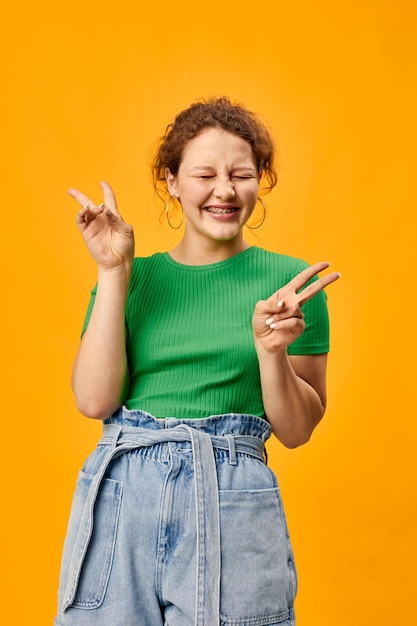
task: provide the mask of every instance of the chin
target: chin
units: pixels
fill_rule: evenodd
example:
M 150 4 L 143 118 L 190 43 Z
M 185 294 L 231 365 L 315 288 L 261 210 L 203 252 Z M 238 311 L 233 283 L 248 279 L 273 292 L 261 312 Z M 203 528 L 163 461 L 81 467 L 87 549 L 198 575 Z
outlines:
M 222 242 L 232 241 L 239 237 L 241 233 L 240 229 L 236 231 L 231 232 L 230 229 L 224 229 L 223 232 L 217 232 L 212 234 L 211 238 L 218 241 L 224 241 Z

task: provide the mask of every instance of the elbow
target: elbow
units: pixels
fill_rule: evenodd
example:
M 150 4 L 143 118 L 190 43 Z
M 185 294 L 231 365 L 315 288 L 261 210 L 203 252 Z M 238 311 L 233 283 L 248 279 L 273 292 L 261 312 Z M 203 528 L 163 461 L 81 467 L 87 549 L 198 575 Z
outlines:
M 312 432 L 308 433 L 310 434 L 305 434 L 297 436 L 284 436 L 276 435 L 280 442 L 288 449 L 294 449 L 302 446 L 308 443 L 311 438 Z
M 76 396 L 76 406 L 78 411 L 87 418 L 95 420 L 105 420 L 110 416 L 121 406 L 121 402 L 117 403 L 112 403 L 106 402 L 101 399 L 87 398 L 80 398 Z
M 83 384 L 73 375 L 72 382 L 72 388 L 75 399 L 77 409 L 81 414 L 90 419 L 99 420 L 104 420 L 111 416 L 115 411 L 121 407 L 127 395 L 128 383 L 127 376 L 120 385 L 93 384 Z
M 324 414 L 324 410 L 319 412 L 307 422 L 287 424 L 283 425 L 280 421 L 276 423 L 276 428 L 270 421 L 273 432 L 280 442 L 288 449 L 294 449 L 307 444 L 310 440 L 315 429 L 320 422 Z

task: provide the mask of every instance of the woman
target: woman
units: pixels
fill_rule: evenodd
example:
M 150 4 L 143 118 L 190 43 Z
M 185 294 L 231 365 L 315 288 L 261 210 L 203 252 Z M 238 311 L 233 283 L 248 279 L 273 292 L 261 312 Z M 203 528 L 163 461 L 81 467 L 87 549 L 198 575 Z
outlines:
M 154 182 L 159 193 L 163 184 L 169 196 L 165 211 L 172 227 L 174 203 L 180 208 L 185 226 L 181 242 L 170 252 L 134 259 L 133 229 L 122 220 L 110 185 L 102 183 L 104 202 L 98 206 L 77 189 L 68 191 L 82 206 L 77 217 L 78 226 L 98 267 L 98 280 L 87 315 L 82 341 L 74 366 L 72 383 L 79 410 L 86 416 L 104 421 L 104 436 L 79 475 L 65 546 L 60 583 L 58 625 L 143 626 L 293 625 L 296 576 L 277 480 L 264 461 L 264 443 L 272 431 L 287 448 L 306 443 L 324 413 L 326 400 L 325 382 L 328 322 L 323 288 L 338 278 L 337 272 L 312 281 L 328 264 L 322 263 L 309 267 L 304 262 L 247 245 L 243 235 L 258 202 L 260 190 L 270 190 L 276 183 L 273 142 L 263 124 L 250 111 L 223 98 L 196 103 L 178 115 L 168 128 L 154 160 Z

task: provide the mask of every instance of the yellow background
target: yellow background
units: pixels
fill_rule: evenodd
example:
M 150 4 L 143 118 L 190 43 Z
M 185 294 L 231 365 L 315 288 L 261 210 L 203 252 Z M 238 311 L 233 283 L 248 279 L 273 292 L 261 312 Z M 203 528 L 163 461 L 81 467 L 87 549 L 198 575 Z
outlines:
M 105 178 L 114 186 L 124 218 L 135 225 L 138 255 L 171 248 L 179 235 L 160 222 L 160 207 L 152 192 L 148 165 L 151 147 L 175 113 L 200 97 L 226 94 L 259 113 L 272 130 L 280 147 L 280 184 L 268 199 L 269 217 L 263 228 L 247 238 L 251 243 L 309 260 L 329 260 L 344 276 L 327 290 L 332 323 L 328 413 L 309 445 L 290 452 L 274 441 L 269 448 L 271 464 L 279 474 L 298 566 L 300 588 L 297 604 L 299 626 L 347 626 L 415 623 L 416 539 L 415 285 L 415 134 L 416 6 L 413 1 L 353 0 L 348 3 L 268 0 L 262 3 L 215 0 L 204 3 L 87 0 L 22 2 L 9 2 L 2 16 L 1 144 L 2 406 L 1 616 L 7 625 L 52 625 L 61 550 L 76 473 L 100 433 L 100 424 L 81 417 L 76 411 L 68 379 L 95 271 L 75 225 L 76 205 L 64 192 L 74 185 L 100 200 L 98 181 Z

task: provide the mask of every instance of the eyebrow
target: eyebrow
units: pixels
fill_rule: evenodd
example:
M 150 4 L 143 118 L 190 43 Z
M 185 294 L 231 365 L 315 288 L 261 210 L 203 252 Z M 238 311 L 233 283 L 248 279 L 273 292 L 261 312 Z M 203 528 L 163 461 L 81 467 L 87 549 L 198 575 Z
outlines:
M 215 169 L 214 166 L 200 165 L 199 166 L 195 166 L 189 170 L 191 171 L 189 172 L 206 171 L 212 171 Z M 232 171 L 256 171 L 256 170 L 255 166 L 251 165 L 242 165 L 240 166 L 234 167 L 233 166 Z

